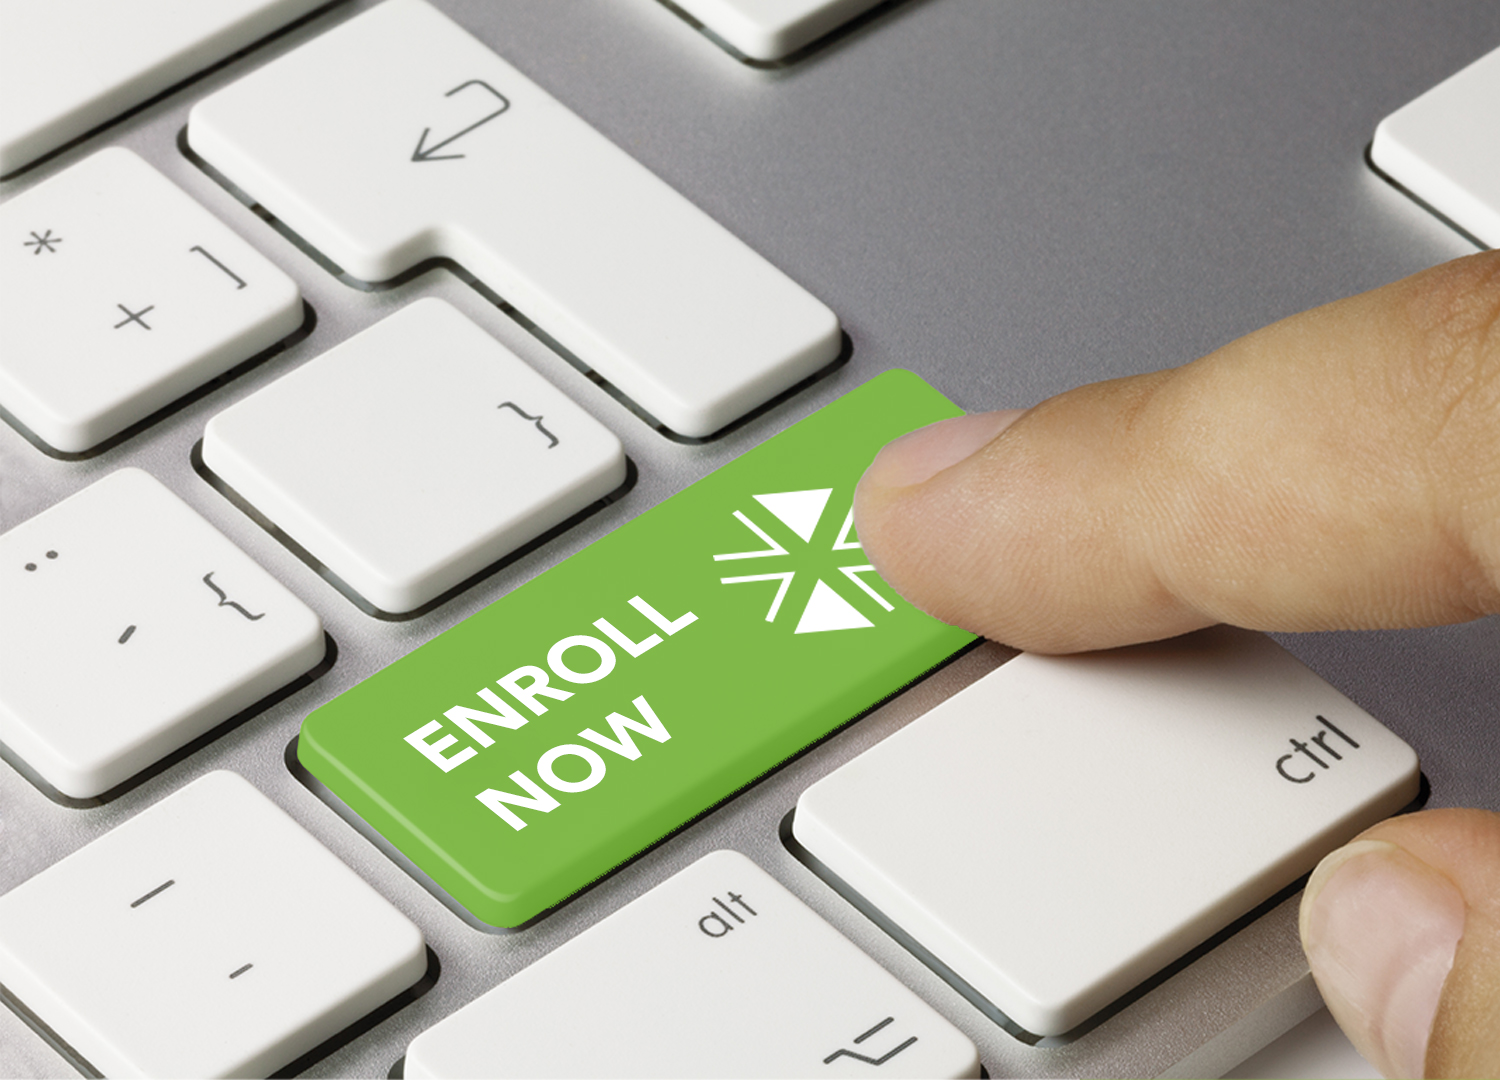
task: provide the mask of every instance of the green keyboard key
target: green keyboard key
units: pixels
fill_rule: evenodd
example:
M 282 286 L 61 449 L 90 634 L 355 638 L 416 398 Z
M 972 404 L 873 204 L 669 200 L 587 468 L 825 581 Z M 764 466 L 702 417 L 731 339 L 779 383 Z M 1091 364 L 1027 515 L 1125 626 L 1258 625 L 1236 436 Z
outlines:
M 881 375 L 643 514 L 311 713 L 302 726 L 296 754 L 304 767 L 480 921 L 501 928 L 524 924 L 933 668 L 973 639 L 904 603 L 869 567 L 852 525 L 852 497 L 856 482 L 881 445 L 906 432 L 961 412 L 914 374 L 896 370 Z

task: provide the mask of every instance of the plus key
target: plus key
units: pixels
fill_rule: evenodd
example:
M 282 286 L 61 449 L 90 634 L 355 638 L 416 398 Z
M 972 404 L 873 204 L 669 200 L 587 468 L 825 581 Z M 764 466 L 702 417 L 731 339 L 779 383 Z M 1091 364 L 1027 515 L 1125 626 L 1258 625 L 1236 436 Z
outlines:
M 282 342 L 302 326 L 305 313 L 298 288 L 290 278 L 158 172 L 127 149 L 110 148 L 91 157 L 0 206 L 0 270 L 0 293 L 8 300 L 0 314 L 0 413 L 42 450 L 58 457 L 96 452 L 197 387 Z

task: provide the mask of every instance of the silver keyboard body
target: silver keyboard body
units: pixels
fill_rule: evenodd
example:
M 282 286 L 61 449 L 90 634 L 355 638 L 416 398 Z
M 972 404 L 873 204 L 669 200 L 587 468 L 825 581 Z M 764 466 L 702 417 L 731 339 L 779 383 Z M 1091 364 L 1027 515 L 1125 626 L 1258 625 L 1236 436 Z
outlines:
M 101 456 L 74 462 L 50 459 L 0 424 L 0 532 L 124 465 L 139 465 L 170 486 L 279 579 L 291 583 L 297 560 L 195 474 L 189 454 L 213 414 L 419 297 L 442 296 L 474 319 L 618 435 L 640 474 L 628 496 L 426 615 L 408 622 L 375 621 L 330 588 L 300 596 L 317 610 L 338 647 L 338 663 L 316 683 L 103 807 L 77 811 L 50 802 L 11 768 L 0 768 L 0 892 L 10 888 L 205 772 L 225 767 L 246 776 L 422 927 L 443 968 L 431 992 L 307 1071 L 307 1075 L 386 1076 L 414 1035 L 709 851 L 725 846 L 747 854 L 959 1026 L 977 1045 L 990 1075 L 1215 1075 L 1318 1007 L 1296 939 L 1295 896 L 1070 1044 L 1029 1047 L 1009 1036 L 792 857 L 778 831 L 804 787 L 1005 660 L 1007 650 L 983 645 L 821 745 L 520 933 L 490 936 L 465 924 L 326 807 L 287 770 L 283 754 L 306 712 L 686 485 L 886 368 L 910 367 L 967 410 L 1024 406 L 1077 384 L 1183 363 L 1272 320 L 1473 251 L 1472 244 L 1371 173 L 1362 154 L 1380 118 L 1500 43 L 1500 20 L 1487 0 L 1455 0 L 1436 9 L 1400 3 L 1209 5 L 912 0 L 884 7 L 849 33 L 787 67 L 763 71 L 738 63 L 656 0 L 440 0 L 460 23 L 834 309 L 854 344 L 850 363 L 725 437 L 696 446 L 665 440 L 450 271 L 438 267 L 384 291 L 355 291 L 257 218 L 178 150 L 192 103 L 370 5 L 354 0 L 332 8 L 0 186 L 0 199 L 19 194 L 104 145 L 126 145 L 147 159 L 297 279 L 318 320 L 309 338 Z M 1422 631 L 1281 636 L 1278 640 L 1418 750 L 1437 806 L 1500 807 L 1500 620 Z M 0 1010 L 0 1076 L 69 1076 L 67 1065 L 8 1011 Z

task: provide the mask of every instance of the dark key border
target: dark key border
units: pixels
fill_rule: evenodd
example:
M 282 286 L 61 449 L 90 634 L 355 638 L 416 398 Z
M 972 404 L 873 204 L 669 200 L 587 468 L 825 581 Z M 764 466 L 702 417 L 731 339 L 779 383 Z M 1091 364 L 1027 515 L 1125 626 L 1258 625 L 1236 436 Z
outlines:
M 317 313 L 304 298 L 302 323 L 290 334 L 257 353 L 194 387 L 150 414 L 86 450 L 74 452 L 58 450 L 49 444 L 0 404 L 0 418 L 38 450 L 52 459 L 71 462 L 87 460 L 104 454 L 258 367 L 273 357 L 300 343 L 311 335 L 317 324 Z
M 430 946 L 426 946 L 426 969 L 417 981 L 360 1018 L 271 1074 L 271 1079 L 294 1077 L 351 1043 L 428 992 L 437 982 L 441 974 L 441 962 Z M 103 1080 L 104 1074 L 4 985 L 0 983 L 0 1001 L 79 1073 L 91 1080 Z
M 683 445 L 696 446 L 717 441 L 769 413 L 847 364 L 853 356 L 854 344 L 846 330 L 840 329 L 840 350 L 832 361 L 705 437 L 686 436 L 672 430 L 522 312 L 449 257 L 437 257 L 424 260 L 389 279 L 373 283 L 351 275 L 192 149 L 186 126 L 179 130 L 176 144 L 181 155 L 326 272 L 350 288 L 365 292 L 384 292 L 438 269 L 446 270 L 469 287 L 664 438 Z
M 795 807 L 783 817 L 778 831 L 784 848 L 830 888 L 963 997 L 984 1016 L 1022 1044 L 1044 1048 L 1066 1046 L 1084 1036 L 1303 890 L 1312 874 L 1310 870 L 1185 953 L 1064 1034 L 1056 1036 L 1042 1036 L 1024 1029 L 842 878 L 797 841 L 793 833 Z M 1425 772 L 1419 772 L 1419 792 L 1415 798 L 1392 817 L 1420 810 L 1430 799 L 1431 786 Z
M 321 660 L 305 672 L 206 731 L 168 753 L 117 785 L 96 796 L 81 799 L 66 795 L 56 789 L 4 743 L 0 741 L 0 758 L 54 803 L 72 809 L 92 809 L 110 802 L 144 784 L 230 732 L 310 685 L 332 669 L 338 657 L 338 647 L 332 636 L 324 630 L 325 651 Z
M 420 618 L 575 527 L 629 493 L 637 483 L 639 474 L 633 460 L 626 456 L 626 476 L 620 486 L 534 538 L 517 547 L 432 599 L 409 611 L 396 613 L 386 611 L 374 605 L 275 523 L 208 466 L 202 456 L 202 438 L 191 447 L 190 460 L 194 471 L 216 491 L 340 593 L 363 613 L 382 621 L 401 622 Z

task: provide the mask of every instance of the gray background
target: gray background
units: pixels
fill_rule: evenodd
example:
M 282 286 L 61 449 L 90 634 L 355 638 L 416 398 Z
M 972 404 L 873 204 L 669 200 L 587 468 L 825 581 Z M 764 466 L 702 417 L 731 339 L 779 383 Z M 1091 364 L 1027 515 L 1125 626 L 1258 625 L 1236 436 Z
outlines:
M 343 4 L 0 187 L 7 199 L 109 143 L 135 148 L 296 278 L 320 319 L 311 338 L 104 455 L 84 462 L 54 462 L 0 425 L 0 531 L 126 463 L 143 466 L 170 485 L 317 610 L 341 649 L 337 667 L 320 681 L 105 807 L 77 811 L 51 804 L 11 770 L 0 766 L 0 889 L 7 889 L 203 772 L 228 766 L 250 778 L 420 924 L 443 962 L 443 978 L 429 995 L 312 1069 L 314 1075 L 384 1075 L 414 1034 L 705 852 L 725 845 L 748 853 L 967 1031 L 992 1075 L 1206 1072 L 1225 1066 L 1316 1007 L 1295 940 L 1294 899 L 1067 1047 L 1031 1050 L 1002 1033 L 785 852 L 775 828 L 805 786 L 1007 657 L 992 645 L 969 655 L 781 771 L 522 934 L 492 937 L 465 926 L 287 774 L 281 754 L 305 712 L 769 435 L 888 367 L 913 368 L 966 409 L 1024 406 L 1078 383 L 1180 364 L 1266 322 L 1472 251 L 1474 246 L 1369 172 L 1362 155 L 1379 118 L 1500 43 L 1500 10 L 1490 3 L 1116 3 L 907 0 L 782 71 L 744 67 L 655 0 L 442 0 L 454 18 L 834 308 L 856 346 L 849 365 L 725 438 L 696 447 L 665 440 L 448 272 L 439 269 L 386 292 L 359 293 L 336 281 L 186 160 L 175 145 L 193 101 L 369 5 Z M 212 414 L 410 301 L 442 295 L 478 321 L 620 435 L 641 476 L 628 497 L 426 616 L 396 625 L 369 619 L 229 505 L 191 470 L 187 455 Z M 1490 619 L 1451 629 L 1283 637 L 1288 648 L 1419 749 L 1436 804 L 1499 807 L 1500 622 Z M 9 1013 L 0 1010 L 0 1075 L 60 1075 L 67 1068 Z

